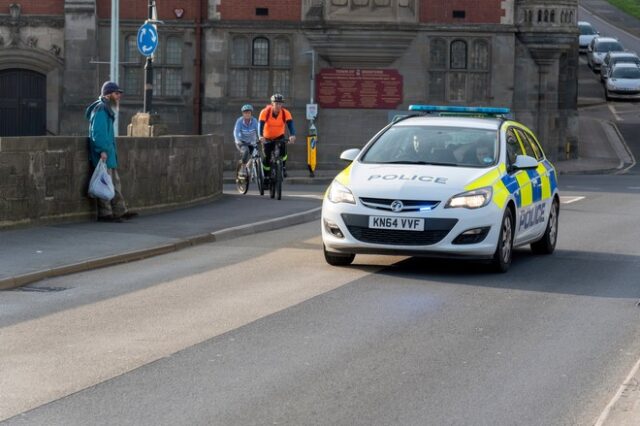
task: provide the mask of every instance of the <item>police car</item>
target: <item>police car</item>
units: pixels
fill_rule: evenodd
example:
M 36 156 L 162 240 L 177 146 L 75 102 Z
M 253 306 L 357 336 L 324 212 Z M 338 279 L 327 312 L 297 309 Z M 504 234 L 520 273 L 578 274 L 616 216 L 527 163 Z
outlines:
M 352 163 L 332 181 L 323 199 L 321 227 L 325 260 L 331 265 L 342 266 L 351 264 L 356 254 L 389 254 L 439 256 L 489 260 L 497 271 L 506 272 L 511 265 L 513 247 L 530 244 L 534 253 L 549 254 L 554 251 L 558 233 L 559 198 L 556 169 L 547 159 L 533 132 L 520 123 L 509 119 L 509 109 L 503 108 L 412 105 L 410 115 L 396 120 L 384 128 L 362 149 L 344 150 L 340 158 Z

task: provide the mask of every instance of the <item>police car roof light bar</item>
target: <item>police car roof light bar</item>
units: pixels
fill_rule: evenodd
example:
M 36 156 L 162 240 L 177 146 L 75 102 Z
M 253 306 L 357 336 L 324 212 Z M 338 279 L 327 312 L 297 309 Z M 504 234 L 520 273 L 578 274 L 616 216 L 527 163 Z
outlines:
M 409 111 L 414 111 L 430 113 L 457 113 L 480 114 L 493 115 L 497 116 L 502 115 L 506 115 L 510 113 L 510 108 L 492 107 L 474 107 L 452 106 L 422 105 L 409 105 Z

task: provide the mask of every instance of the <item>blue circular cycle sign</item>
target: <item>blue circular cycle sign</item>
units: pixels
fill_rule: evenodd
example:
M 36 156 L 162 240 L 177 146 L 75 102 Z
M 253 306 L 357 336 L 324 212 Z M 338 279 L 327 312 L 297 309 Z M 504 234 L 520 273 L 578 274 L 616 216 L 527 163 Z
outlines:
M 139 28 L 137 36 L 137 46 L 140 53 L 144 56 L 151 56 L 155 51 L 158 45 L 158 34 L 155 25 L 149 23 L 145 23 Z

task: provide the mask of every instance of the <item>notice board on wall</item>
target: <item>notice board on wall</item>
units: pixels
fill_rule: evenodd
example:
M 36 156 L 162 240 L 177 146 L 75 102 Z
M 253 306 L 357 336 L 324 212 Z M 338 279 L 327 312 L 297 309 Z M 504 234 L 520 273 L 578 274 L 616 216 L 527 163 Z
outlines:
M 331 108 L 395 109 L 403 101 L 403 78 L 397 70 L 387 69 L 322 69 L 316 77 L 316 98 L 320 107 Z

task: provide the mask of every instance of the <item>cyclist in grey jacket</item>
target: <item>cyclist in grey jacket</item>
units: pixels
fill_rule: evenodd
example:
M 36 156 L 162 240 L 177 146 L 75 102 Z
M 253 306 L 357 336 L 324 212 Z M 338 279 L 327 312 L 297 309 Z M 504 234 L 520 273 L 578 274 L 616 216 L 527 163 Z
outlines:
M 256 149 L 259 136 L 259 125 L 257 120 L 252 115 L 253 108 L 251 104 L 246 104 L 241 108 L 242 116 L 237 119 L 234 128 L 234 138 L 237 149 L 242 153 L 242 162 L 243 166 L 240 173 L 246 176 L 247 164 L 254 149 Z

